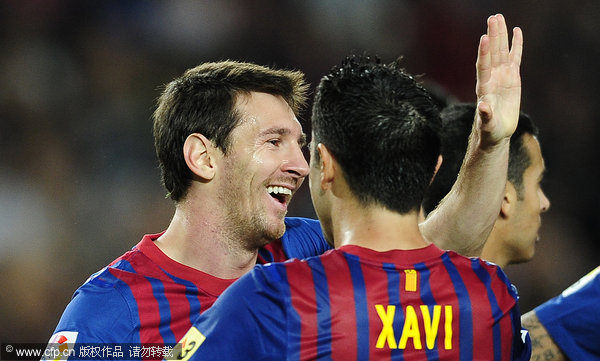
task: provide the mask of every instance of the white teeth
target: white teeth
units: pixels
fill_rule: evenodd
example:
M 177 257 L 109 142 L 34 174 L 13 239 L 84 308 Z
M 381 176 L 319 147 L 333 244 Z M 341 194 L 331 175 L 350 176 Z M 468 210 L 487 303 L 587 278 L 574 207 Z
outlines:
M 289 189 L 284 187 L 276 186 L 271 186 L 267 187 L 267 189 L 268 192 L 274 194 L 280 194 L 291 195 L 292 193 L 293 192 Z

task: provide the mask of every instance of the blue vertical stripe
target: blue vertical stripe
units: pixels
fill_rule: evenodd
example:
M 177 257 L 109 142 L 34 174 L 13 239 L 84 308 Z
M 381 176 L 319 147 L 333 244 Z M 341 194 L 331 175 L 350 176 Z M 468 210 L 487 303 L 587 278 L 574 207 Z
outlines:
M 194 283 L 174 276 L 165 271 L 161 269 L 164 273 L 168 276 L 176 283 L 185 286 L 186 290 L 186 298 L 188 302 L 190 307 L 190 311 L 189 318 L 192 325 L 200 313 L 201 309 L 201 304 L 198 298 L 200 292 Z
M 358 256 L 346 253 L 344 253 L 349 269 L 353 285 L 353 289 L 355 306 L 355 312 L 357 324 L 357 359 L 362 360 L 369 360 L 369 333 L 370 335 L 369 325 L 368 308 L 366 298 L 366 290 L 364 278 Z
M 287 339 L 288 359 L 295 360 L 300 360 L 301 328 L 301 319 L 291 302 L 291 292 L 289 282 L 287 276 L 287 268 L 285 263 L 274 264 L 270 267 L 263 268 L 269 273 L 271 279 L 275 282 L 279 282 L 280 299 L 285 301 L 286 310 L 288 318 L 287 321 Z
M 316 297 L 317 317 L 317 333 L 318 331 L 317 340 L 317 358 L 331 356 L 331 341 L 332 337 L 331 332 L 331 315 L 329 293 L 327 278 L 320 258 L 309 258 L 307 262 L 311 269 Z
M 503 315 L 502 311 L 499 306 L 496 298 L 491 287 L 491 278 L 489 274 L 480 264 L 478 259 L 472 259 L 471 264 L 472 268 L 478 277 L 485 286 L 486 288 L 488 299 L 490 303 L 492 314 L 494 321 L 493 327 L 494 359 L 497 361 L 502 360 L 501 331 L 499 322 Z
M 459 273 L 449 257 L 448 253 L 444 253 L 441 257 L 444 265 L 450 277 L 459 301 L 459 316 L 460 320 L 459 327 L 459 359 L 465 361 L 473 359 L 473 338 L 472 309 L 470 300 L 467 289 Z
M 424 263 L 419 263 L 414 265 L 415 269 L 419 275 L 420 297 L 424 305 L 432 306 L 437 304 L 434 298 L 431 290 L 431 286 L 429 281 L 430 277 L 430 271 Z M 436 340 L 436 346 L 431 350 L 427 349 L 426 345 L 424 345 L 426 352 L 427 360 L 439 360 L 439 355 L 437 345 L 439 342 L 439 336 Z M 433 314 L 432 309 L 430 307 L 430 314 Z
M 401 301 L 401 286 L 400 271 L 396 269 L 396 265 L 392 263 L 384 263 L 383 267 L 387 274 L 388 284 L 388 289 L 389 305 L 397 305 L 393 323 L 394 335 L 398 342 L 399 336 L 402 332 L 404 321 L 404 316 Z M 404 360 L 403 355 L 403 350 L 398 348 L 391 350 L 391 360 Z
M 160 322 L 159 331 L 163 339 L 164 343 L 169 344 L 174 344 L 179 340 L 176 340 L 174 334 L 171 329 L 170 325 L 171 321 L 171 317 L 170 308 L 168 300 L 165 295 L 164 290 L 164 286 L 162 282 L 158 279 L 150 277 L 144 277 L 150 282 L 153 292 L 153 294 L 157 302 L 159 308 L 159 312 Z
M 496 271 L 497 277 L 502 280 L 507 287 L 510 295 L 514 298 L 515 304 L 511 311 L 511 328 L 513 331 L 513 340 L 511 353 L 513 361 L 521 357 L 524 348 L 531 348 L 531 343 L 529 339 L 525 344 L 521 341 L 520 337 L 522 328 L 520 318 L 520 313 L 518 303 L 518 293 L 516 288 L 510 281 L 506 275 L 499 266 Z

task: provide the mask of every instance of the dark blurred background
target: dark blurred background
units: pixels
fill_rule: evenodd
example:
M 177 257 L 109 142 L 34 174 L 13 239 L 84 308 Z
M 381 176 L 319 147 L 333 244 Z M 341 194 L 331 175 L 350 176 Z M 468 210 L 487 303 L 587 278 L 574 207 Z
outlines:
M 531 115 L 541 129 L 540 137 L 548 171 L 545 188 L 553 207 L 545 214 L 536 258 L 528 264 L 507 267 L 507 272 L 521 294 L 521 308 L 524 312 L 555 295 L 598 264 L 599 203 L 598 176 L 598 125 L 600 82 L 600 2 L 594 0 L 498 1 L 473 0 L 419 1 L 280 0 L 232 1 L 128 1 L 4 0 L 0 6 L 0 342 L 47 342 L 73 292 L 87 277 L 136 244 L 144 234 L 162 231 L 168 224 L 174 208 L 162 189 L 153 148 L 150 117 L 160 86 L 199 63 L 229 58 L 304 71 L 312 85 L 348 53 L 367 51 L 379 54 L 385 62 L 402 55 L 406 69 L 441 87 L 459 101 L 474 101 L 476 48 L 488 15 L 500 12 L 506 15 L 509 27 L 520 26 L 524 30 L 525 46 L 522 68 L 523 90 L 522 109 Z M 293 202 L 289 215 L 314 216 L 306 185 Z M 308 120 L 307 110 L 301 118 Z

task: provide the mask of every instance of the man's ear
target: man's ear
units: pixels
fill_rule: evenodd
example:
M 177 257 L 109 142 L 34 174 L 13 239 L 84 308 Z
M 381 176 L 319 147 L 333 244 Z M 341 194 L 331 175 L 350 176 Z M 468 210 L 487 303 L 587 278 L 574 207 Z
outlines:
M 321 190 L 326 190 L 331 186 L 333 181 L 335 177 L 336 170 L 336 166 L 334 163 L 334 159 L 328 148 L 320 142 L 317 146 L 317 151 L 319 152 L 320 160 L 320 184 Z
M 197 176 L 206 181 L 212 180 L 214 177 L 216 172 L 215 165 L 214 153 L 216 149 L 212 144 L 212 142 L 200 133 L 191 133 L 184 142 L 183 151 L 184 158 L 189 169 Z
M 507 181 L 506 183 L 504 195 L 501 205 L 500 216 L 505 219 L 511 217 L 518 199 L 517 196 L 517 192 L 515 188 L 512 183 Z

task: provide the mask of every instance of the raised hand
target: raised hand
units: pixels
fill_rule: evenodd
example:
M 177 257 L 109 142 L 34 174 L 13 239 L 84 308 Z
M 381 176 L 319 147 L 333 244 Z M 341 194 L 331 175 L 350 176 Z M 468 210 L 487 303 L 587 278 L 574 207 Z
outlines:
M 487 21 L 487 34 L 483 35 L 480 40 L 476 65 L 477 73 L 477 83 L 476 87 L 477 101 L 477 111 L 476 120 L 481 132 L 481 144 L 483 148 L 496 145 L 504 140 L 508 140 L 515 130 L 517 125 L 520 107 L 521 91 L 520 67 L 523 45 L 523 37 L 521 29 L 516 26 L 513 30 L 512 45 L 509 50 L 507 26 L 503 15 L 499 14 L 489 17 Z

